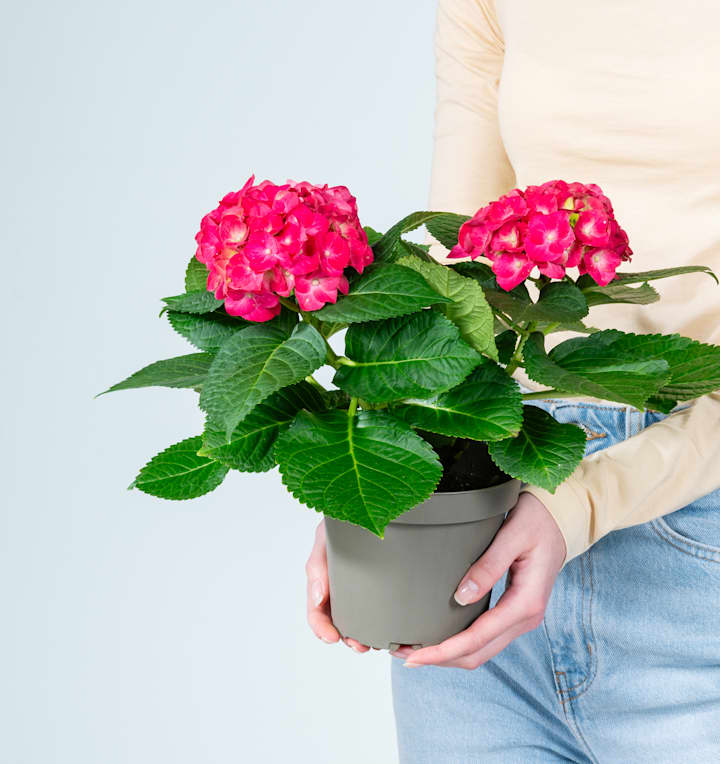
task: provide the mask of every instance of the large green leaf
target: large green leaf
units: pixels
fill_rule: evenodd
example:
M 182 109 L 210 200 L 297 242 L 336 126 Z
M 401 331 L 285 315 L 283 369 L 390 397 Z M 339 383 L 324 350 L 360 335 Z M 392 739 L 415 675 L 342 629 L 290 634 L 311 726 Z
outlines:
M 435 291 L 420 274 L 413 269 L 396 264 L 384 264 L 369 268 L 363 276 L 355 282 L 348 295 L 342 297 L 334 304 L 329 304 L 313 314 L 319 319 L 338 323 L 349 323 L 375 320 L 404 315 L 437 303 L 447 303 L 452 300 Z
M 135 487 L 146 493 L 161 498 L 179 500 L 195 498 L 214 490 L 223 480 L 228 471 L 228 467 L 216 461 L 198 455 L 197 451 L 202 446 L 202 435 L 184 440 L 169 447 L 157 455 L 141 469 L 131 487 Z
M 426 226 L 429 231 L 442 245 L 448 249 L 452 249 L 458 242 L 459 230 L 463 223 L 470 219 L 469 216 L 453 213 L 444 213 L 426 222 Z
M 203 290 L 207 290 L 208 268 L 193 256 L 187 266 L 185 276 L 185 288 L 186 292 L 191 292 Z
M 292 426 L 278 438 L 275 453 L 284 483 L 295 497 L 307 505 L 331 517 L 359 525 L 382 537 L 388 522 L 425 500 L 434 490 L 442 474 L 440 462 L 429 444 L 412 431 L 409 426 L 384 413 L 376 411 L 362 411 L 353 417 L 342 411 L 332 411 L 318 414 L 301 411 Z
M 220 311 L 199 315 L 168 310 L 167 315 L 169 322 L 174 330 L 199 349 L 211 352 L 216 352 L 226 339 L 249 324 L 241 319 L 229 316 L 225 313 Z
M 425 310 L 403 317 L 352 325 L 346 333 L 346 352 L 353 365 L 341 365 L 334 377 L 335 384 L 350 394 L 371 402 L 385 402 L 408 397 L 423 397 L 455 387 L 483 358 L 460 337 L 459 329 L 445 317 L 434 311 Z
M 228 444 L 223 428 L 215 426 L 211 421 L 207 421 L 202 447 L 198 453 L 221 462 L 231 468 L 242 471 L 261 472 L 271 469 L 275 464 L 273 449 L 278 435 L 287 428 L 301 409 L 320 411 L 325 409 L 325 403 L 320 393 L 311 385 L 304 381 L 277 391 L 255 407 L 250 413 L 235 429 Z
M 473 279 L 464 277 L 449 267 L 435 262 L 425 262 L 413 256 L 406 256 L 397 262 L 402 265 L 415 270 L 438 292 L 451 300 L 449 304 L 443 305 L 439 308 L 460 330 L 461 335 L 472 347 L 496 360 L 498 357 L 495 343 L 492 311 L 479 284 Z
M 392 408 L 392 413 L 415 427 L 444 435 L 490 441 L 506 438 L 517 433 L 522 423 L 522 398 L 519 386 L 501 367 L 491 361 L 486 361 L 474 370 L 466 380 L 450 390 L 428 399 L 409 399 Z
M 553 492 L 557 486 L 573 472 L 584 456 L 586 441 L 585 432 L 578 426 L 568 423 L 560 423 L 544 410 L 536 406 L 525 405 L 522 428 L 518 434 L 514 437 L 488 444 L 489 454 L 498 467 L 511 476 Z
M 621 332 L 609 331 L 600 331 L 586 337 L 574 338 L 559 344 L 547 355 L 544 349 L 544 336 L 540 333 L 533 333 L 525 344 L 524 353 L 525 366 L 528 376 L 535 381 L 566 392 L 592 396 L 623 403 L 642 408 L 649 397 L 656 394 L 670 379 L 669 365 L 667 361 L 644 353 L 641 348 L 642 340 L 636 335 L 625 335 Z M 620 335 L 628 339 L 622 346 L 616 345 Z
M 195 314 L 201 314 L 213 312 L 223 305 L 223 301 L 216 299 L 213 293 L 201 289 L 179 295 L 163 298 L 167 309 L 179 312 Z
M 299 323 L 290 336 L 281 327 L 264 324 L 251 326 L 233 335 L 223 344 L 209 370 L 200 398 L 200 405 L 207 413 L 212 421 L 225 428 L 226 437 L 229 441 L 235 427 L 246 417 L 255 406 L 277 390 L 304 379 L 325 362 L 326 344 L 319 332 L 307 323 Z
M 638 304 L 650 304 L 659 300 L 660 296 L 656 290 L 646 282 L 637 287 L 632 287 L 623 283 L 611 282 L 603 287 L 596 285 L 582 290 L 589 306 L 617 303 Z
M 410 214 L 391 227 L 381 238 L 372 245 L 375 261 L 389 261 L 397 258 L 397 245 L 402 235 L 419 227 L 434 218 L 447 213 L 428 211 L 419 211 Z
M 206 353 L 195 353 L 155 362 L 141 369 L 122 381 L 112 386 L 101 394 L 120 390 L 156 386 L 175 388 L 194 388 L 202 384 L 208 372 L 213 360 L 213 355 Z
M 718 283 L 717 277 L 710 267 L 697 265 L 699 266 L 682 266 L 635 273 L 627 273 L 617 272 L 615 279 L 623 283 L 636 283 L 666 278 L 691 273 L 704 273 L 710 276 Z
M 664 399 L 689 400 L 714 391 L 720 388 L 720 347 L 701 343 L 676 334 L 668 335 L 655 334 L 639 335 L 607 331 L 601 333 L 613 338 L 607 350 L 618 357 L 631 357 L 664 361 L 669 365 L 670 379 L 657 391 L 657 396 Z M 560 363 L 566 364 L 565 355 L 561 345 L 550 353 L 560 357 Z

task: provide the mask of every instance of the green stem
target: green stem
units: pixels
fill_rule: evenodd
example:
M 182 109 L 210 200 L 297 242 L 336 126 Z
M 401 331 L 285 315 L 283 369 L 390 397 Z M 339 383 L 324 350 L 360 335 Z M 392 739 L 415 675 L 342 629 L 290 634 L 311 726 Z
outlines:
M 553 331 L 559 326 L 560 326 L 561 322 L 553 322 L 555 323 L 550 323 L 548 326 L 543 329 L 543 334 L 547 334 Z
M 532 321 L 527 323 L 524 329 L 521 329 L 519 343 L 506 367 L 506 371 L 510 376 L 518 367 L 522 361 L 522 353 L 525 344 L 528 338 L 535 328 L 535 322 Z
M 352 397 L 349 404 L 348 409 L 348 417 L 352 419 L 355 415 L 358 405 L 358 398 Z

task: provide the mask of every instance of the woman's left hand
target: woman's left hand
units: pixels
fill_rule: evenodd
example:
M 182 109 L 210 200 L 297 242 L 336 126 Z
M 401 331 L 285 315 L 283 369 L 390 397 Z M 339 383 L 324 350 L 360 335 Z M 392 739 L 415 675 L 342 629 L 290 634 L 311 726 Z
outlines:
M 566 545 L 558 526 L 542 502 L 532 494 L 522 493 L 489 548 L 470 568 L 458 586 L 454 598 L 463 606 L 481 599 L 508 570 L 507 588 L 495 606 L 478 617 L 469 628 L 439 644 L 415 650 L 404 646 L 391 654 L 406 659 L 406 667 L 429 665 L 475 669 L 496 655 L 517 637 L 541 625 L 554 582 L 565 560 Z

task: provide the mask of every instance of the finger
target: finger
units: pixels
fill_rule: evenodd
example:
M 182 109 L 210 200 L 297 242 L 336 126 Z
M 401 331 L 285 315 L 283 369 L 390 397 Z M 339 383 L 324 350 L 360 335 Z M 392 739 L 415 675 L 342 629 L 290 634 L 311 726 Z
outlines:
M 328 596 L 329 590 L 325 538 L 325 529 L 323 520 L 316 528 L 315 541 L 305 567 L 307 578 L 307 619 L 311 629 L 318 637 L 329 643 L 336 643 L 340 638 L 340 634 L 331 622 Z
M 350 638 L 344 638 L 343 640 L 345 644 L 356 652 L 360 653 L 364 653 L 370 651 L 370 647 L 357 641 L 357 640 Z
M 536 627 L 542 620 L 547 600 L 544 570 L 533 567 L 525 567 L 521 572 L 516 573 L 512 586 L 503 593 L 494 608 L 484 613 L 466 630 L 435 646 L 429 646 L 413 652 L 409 662 L 413 664 L 440 664 L 459 659 L 475 653 L 506 632 L 522 629 L 521 633 Z
M 454 597 L 458 604 L 467 605 L 477 601 L 487 594 L 508 569 L 523 549 L 524 541 L 520 534 L 504 532 L 502 527 L 488 548 L 469 569 L 457 587 Z
M 493 640 L 480 650 L 456 660 L 436 665 L 446 668 L 459 668 L 467 670 L 474 670 L 493 658 L 509 645 L 514 640 L 527 631 L 519 627 L 504 633 L 504 634 Z M 407 667 L 413 667 L 412 663 Z

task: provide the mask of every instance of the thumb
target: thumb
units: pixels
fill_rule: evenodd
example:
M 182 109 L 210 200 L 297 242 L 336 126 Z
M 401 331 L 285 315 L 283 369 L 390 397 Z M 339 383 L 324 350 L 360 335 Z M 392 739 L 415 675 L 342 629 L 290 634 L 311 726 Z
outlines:
M 477 601 L 487 594 L 513 563 L 522 550 L 518 535 L 512 532 L 506 533 L 506 528 L 502 528 L 486 551 L 482 555 L 469 569 L 459 584 L 454 595 L 456 602 L 461 605 L 467 605 Z

